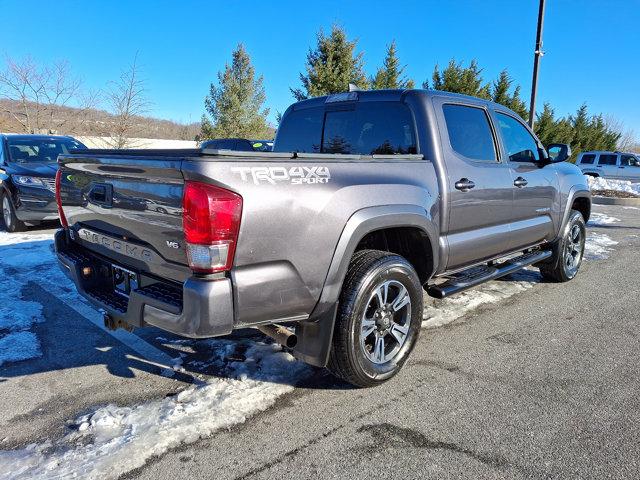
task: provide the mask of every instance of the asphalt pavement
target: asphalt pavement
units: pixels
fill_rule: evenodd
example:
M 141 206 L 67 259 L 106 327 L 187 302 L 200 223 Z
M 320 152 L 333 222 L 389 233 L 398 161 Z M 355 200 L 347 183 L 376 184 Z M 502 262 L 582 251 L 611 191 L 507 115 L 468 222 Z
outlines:
M 355 478 L 640 478 L 640 297 L 638 290 L 640 271 L 640 210 L 611 206 L 594 206 L 594 210 L 621 220 L 590 229 L 618 241 L 606 259 L 586 261 L 577 278 L 566 284 L 539 283 L 500 302 L 485 304 L 445 327 L 424 330 L 409 362 L 397 377 L 380 387 L 365 390 L 353 389 L 319 370 L 290 393 L 278 398 L 275 405 L 238 425 L 165 453 L 124 477 L 146 479 Z M 0 367 L 0 448 L 14 449 L 64 435 L 68 421 L 101 404 L 129 405 L 176 393 L 190 384 L 220 374 L 214 367 L 191 368 L 167 378 L 165 368 L 146 361 L 135 349 L 96 326 L 40 285 L 36 277 L 23 290 L 22 297 L 43 304 L 47 321 L 34 326 L 42 344 L 43 357 Z M 161 340 L 159 331 L 145 329 L 135 332 L 138 337 L 173 358 L 175 345 Z M 193 358 L 207 358 L 205 350 L 185 352 Z

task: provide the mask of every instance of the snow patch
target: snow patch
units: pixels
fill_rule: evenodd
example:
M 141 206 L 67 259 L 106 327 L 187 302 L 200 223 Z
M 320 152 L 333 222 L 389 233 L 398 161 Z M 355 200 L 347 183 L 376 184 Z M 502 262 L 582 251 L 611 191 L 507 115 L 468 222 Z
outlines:
M 282 395 L 293 390 L 295 383 L 310 374 L 310 368 L 286 353 L 278 345 L 251 342 L 244 362 L 234 362 L 229 365 L 228 378 L 212 380 L 206 384 L 189 388 L 174 396 L 130 407 L 105 406 L 76 420 L 73 431 L 58 441 L 29 445 L 26 449 L 0 452 L 0 477 L 5 479 L 36 478 L 44 479 L 80 477 L 90 479 L 114 478 L 145 464 L 147 460 L 183 443 L 191 443 L 216 431 L 245 421 L 248 417 L 268 408 Z M 220 341 L 221 350 L 225 350 L 226 342 Z
M 44 321 L 42 314 L 42 307 L 39 303 L 23 300 L 21 296 L 22 289 L 27 282 L 25 275 L 33 272 L 33 267 L 42 265 L 44 257 L 51 256 L 49 248 L 51 241 L 51 234 L 41 236 L 0 232 L 0 361 L 0 365 L 39 357 L 42 355 L 39 341 L 35 333 L 29 331 L 35 323 Z
M 640 195 L 640 183 L 633 183 L 627 180 L 618 180 L 599 177 L 586 176 L 591 190 L 611 190 L 625 192 L 633 194 Z
M 622 221 L 615 217 L 603 213 L 593 212 L 592 211 L 589 221 L 587 225 L 593 227 L 595 227 L 609 225 Z
M 608 258 L 609 254 L 613 249 L 609 248 L 619 243 L 611 239 L 608 235 L 595 232 L 588 232 L 587 238 L 585 244 L 585 249 L 584 258 L 588 260 L 600 260 Z
M 3 363 L 14 362 L 34 358 L 41 356 L 40 344 L 35 334 L 29 331 L 17 331 L 6 335 L 0 338 L 0 367 Z

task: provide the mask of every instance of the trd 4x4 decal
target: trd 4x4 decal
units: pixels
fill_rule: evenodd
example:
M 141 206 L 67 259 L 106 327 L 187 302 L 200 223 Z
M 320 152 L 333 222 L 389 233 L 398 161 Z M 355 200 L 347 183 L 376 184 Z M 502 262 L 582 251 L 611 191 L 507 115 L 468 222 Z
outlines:
M 243 181 L 253 181 L 255 185 L 266 184 L 270 184 L 274 185 L 279 182 L 286 182 L 294 185 L 301 184 L 315 184 L 328 183 L 331 177 L 328 167 L 318 166 L 269 167 L 235 167 L 230 170 L 236 173 L 239 173 Z

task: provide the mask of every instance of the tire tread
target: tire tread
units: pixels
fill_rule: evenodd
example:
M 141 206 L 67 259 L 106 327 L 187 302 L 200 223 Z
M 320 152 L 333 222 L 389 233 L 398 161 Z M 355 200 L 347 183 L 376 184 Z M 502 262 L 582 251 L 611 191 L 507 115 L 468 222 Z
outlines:
M 331 348 L 327 367 L 334 375 L 351 384 L 362 387 L 369 387 L 379 384 L 375 380 L 363 378 L 358 372 L 349 351 L 348 338 L 350 334 L 349 317 L 349 309 L 354 305 L 357 296 L 368 273 L 380 263 L 394 259 L 406 263 L 408 262 L 403 257 L 384 251 L 368 249 L 355 252 L 351 259 L 340 296 Z

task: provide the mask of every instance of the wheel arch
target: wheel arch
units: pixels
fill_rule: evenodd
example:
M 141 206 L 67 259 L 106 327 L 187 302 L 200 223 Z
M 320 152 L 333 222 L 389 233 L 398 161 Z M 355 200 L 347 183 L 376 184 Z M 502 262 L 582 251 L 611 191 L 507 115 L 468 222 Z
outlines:
M 585 223 L 589 220 L 591 213 L 591 191 L 581 186 L 573 186 L 569 191 L 565 205 L 559 230 L 557 233 L 556 241 L 559 238 L 569 218 L 571 211 L 574 209 L 578 210 L 583 216 Z
M 586 223 L 589 219 L 591 214 L 591 201 L 590 197 L 584 196 L 579 196 L 574 199 L 571 205 L 571 210 L 575 210 L 579 211 L 582 215 Z
M 372 243 L 381 242 L 385 234 L 401 235 L 405 232 L 408 245 L 418 245 L 427 250 L 429 260 L 418 264 L 417 268 L 408 257 L 418 274 L 423 285 L 438 268 L 437 241 L 438 230 L 436 224 L 425 209 L 416 205 L 389 205 L 362 209 L 354 213 L 347 222 L 340 237 L 333 255 L 319 300 L 309 320 L 296 324 L 296 333 L 299 341 L 294 351 L 294 355 L 308 363 L 318 366 L 326 366 L 335 321 L 336 309 L 340 293 L 352 255 L 359 249 L 365 248 Z M 391 241 L 393 250 L 378 248 L 400 254 L 407 251 L 406 245 L 399 248 L 397 241 Z

